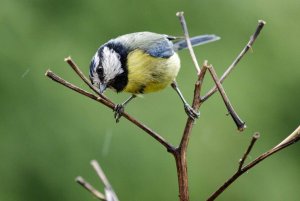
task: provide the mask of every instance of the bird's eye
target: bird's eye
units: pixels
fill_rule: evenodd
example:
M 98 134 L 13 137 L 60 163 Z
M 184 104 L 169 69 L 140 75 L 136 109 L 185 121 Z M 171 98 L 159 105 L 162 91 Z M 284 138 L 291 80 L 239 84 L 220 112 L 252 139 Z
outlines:
M 96 71 L 99 77 L 103 77 L 103 68 L 97 68 Z

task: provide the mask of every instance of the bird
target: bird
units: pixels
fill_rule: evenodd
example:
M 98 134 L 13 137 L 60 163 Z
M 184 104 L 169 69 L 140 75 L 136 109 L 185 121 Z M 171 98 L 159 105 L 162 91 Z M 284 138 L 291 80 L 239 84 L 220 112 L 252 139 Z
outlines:
M 110 40 L 99 47 L 95 54 L 91 59 L 89 71 L 89 76 L 92 84 L 98 89 L 101 94 L 108 88 L 118 93 L 123 92 L 131 93 L 131 96 L 121 104 L 117 104 L 114 110 L 114 116 L 117 123 L 124 112 L 124 107 L 133 99 L 138 96 L 149 93 L 158 91 L 170 86 L 176 91 L 183 103 L 185 111 L 189 117 L 193 119 L 198 118 L 200 113 L 195 111 L 187 102 L 181 92 L 175 80 L 178 74 L 180 67 L 180 59 L 177 52 L 188 47 L 187 43 L 184 37 L 177 37 L 165 34 L 143 31 L 145 32 L 136 32 L 122 35 Z M 213 34 L 206 34 L 197 36 L 190 38 L 191 46 L 197 46 L 218 40 L 221 38 Z

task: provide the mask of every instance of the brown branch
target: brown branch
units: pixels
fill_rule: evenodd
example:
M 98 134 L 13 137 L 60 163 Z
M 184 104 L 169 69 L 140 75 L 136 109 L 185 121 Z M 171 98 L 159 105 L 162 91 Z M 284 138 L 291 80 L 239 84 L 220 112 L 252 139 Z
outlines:
M 206 71 L 208 67 L 207 61 L 205 61 L 203 65 L 202 69 L 199 75 L 198 74 L 198 79 L 195 84 L 194 91 L 194 95 L 193 99 L 192 108 L 196 111 L 198 111 L 201 105 L 200 99 L 199 99 L 202 87 L 204 77 L 206 73 Z M 184 150 L 186 150 L 187 149 L 189 136 L 191 132 L 192 126 L 193 128 L 194 119 L 193 119 L 189 117 L 186 124 L 179 147 Z
M 105 201 L 106 201 L 105 195 L 104 195 L 100 192 L 96 190 L 93 186 L 82 178 L 83 177 L 78 176 L 75 180 L 75 181 L 87 190 L 93 195 L 100 200 Z
M 239 116 L 238 116 L 229 100 L 229 99 L 215 71 L 213 66 L 211 64 L 208 69 L 220 93 L 228 111 L 235 123 L 239 131 L 243 131 L 246 127 L 245 122 L 241 120 Z
M 239 62 L 248 51 L 248 50 L 252 48 L 253 45 L 260 33 L 266 22 L 262 20 L 258 20 L 258 25 L 254 33 L 250 38 L 250 39 L 244 48 L 236 58 L 233 62 L 227 69 L 223 74 L 220 79 L 220 82 L 223 83 L 223 82 L 232 71 Z M 202 103 L 203 102 L 205 101 L 214 94 L 217 90 L 217 86 L 214 86 L 210 91 L 206 93 L 206 95 L 201 98 Z
M 255 133 L 252 137 L 252 139 L 250 143 L 248 148 L 244 154 L 242 158 L 239 162 L 239 165 L 238 170 L 240 171 L 242 168 L 246 159 L 251 151 L 255 143 L 260 136 L 260 134 L 259 133 Z
M 188 182 L 187 164 L 186 157 L 186 153 L 188 145 L 189 140 L 194 123 L 194 119 L 190 117 L 188 117 L 179 147 L 174 151 L 176 152 L 172 152 L 175 158 L 177 170 L 179 189 L 179 193 L 180 201 L 189 201 Z M 198 79 L 196 83 L 195 84 L 194 95 L 192 107 L 194 110 L 198 111 L 201 105 L 200 99 L 200 94 L 203 81 L 207 68 L 207 61 L 205 61 L 203 65 L 203 67 L 199 75 L 198 74 Z
M 243 171 L 247 171 L 265 159 L 277 152 L 280 151 L 285 148 L 299 141 L 300 139 L 300 126 L 297 126 L 299 127 L 295 130 L 294 130 L 292 134 L 291 134 L 285 139 L 277 145 L 268 151 L 262 154 L 254 160 L 247 165 L 242 168 Z
M 87 86 L 88 84 L 89 88 L 93 90 L 97 95 L 111 103 L 113 102 L 109 100 L 109 99 L 99 92 L 100 91 L 91 84 L 91 83 L 77 66 L 75 62 L 72 60 L 70 56 L 66 58 L 65 59 L 65 60 L 69 65 L 76 73 L 86 84 Z
M 173 152 L 171 153 L 174 155 L 176 163 L 178 180 L 179 188 L 179 193 L 180 201 L 189 201 L 188 180 L 186 154 L 189 140 L 194 123 L 195 119 L 188 117 L 186 124 L 179 147 Z M 201 105 L 200 99 L 200 94 L 203 80 L 206 72 L 207 66 L 207 61 L 205 61 L 203 65 L 203 67 L 199 75 L 198 74 L 198 79 L 196 83 L 195 84 L 194 95 L 192 107 L 195 111 L 198 111 Z
M 280 143 L 276 146 L 264 153 L 245 166 L 241 168 L 238 168 L 237 172 L 233 175 L 216 191 L 206 200 L 208 201 L 212 201 L 214 200 L 223 192 L 237 179 L 246 172 L 264 160 L 277 152 L 282 150 L 286 148 L 300 140 L 300 125 L 296 130 Z M 248 149 L 250 148 L 249 153 L 251 149 L 250 147 L 253 142 L 254 145 L 253 139 L 253 137 L 250 145 Z
M 115 104 L 114 104 L 110 101 L 104 99 L 88 92 L 72 84 L 61 78 L 54 73 L 50 70 L 47 70 L 45 74 L 46 76 L 50 78 L 54 81 L 79 93 L 87 97 L 99 102 L 113 110 L 115 108 Z M 152 130 L 148 127 L 140 122 L 136 119 L 125 112 L 123 112 L 122 116 L 123 116 L 128 120 L 143 130 L 161 144 L 169 151 L 174 150 L 174 146 L 169 143 L 162 137 L 157 133 Z
M 80 88 L 65 80 L 60 77 L 54 73 L 49 69 L 48 69 L 45 74 L 47 77 L 60 84 L 74 91 L 92 99 L 99 102 L 103 104 L 111 109 L 114 109 L 114 104 L 99 97 L 95 96 L 95 95 L 88 92 Z
M 180 201 L 189 201 L 188 180 L 186 153 L 190 136 L 194 123 L 195 119 L 188 117 L 179 146 L 173 153 L 176 163 L 178 180 L 179 190 L 179 195 Z M 176 14 L 179 18 L 184 34 L 190 54 L 197 72 L 198 79 L 195 84 L 193 101 L 192 108 L 196 111 L 198 111 L 201 105 L 200 98 L 200 94 L 203 80 L 206 72 L 207 66 L 207 61 L 204 62 L 202 70 L 200 68 L 191 44 L 186 23 L 183 12 L 178 12 Z

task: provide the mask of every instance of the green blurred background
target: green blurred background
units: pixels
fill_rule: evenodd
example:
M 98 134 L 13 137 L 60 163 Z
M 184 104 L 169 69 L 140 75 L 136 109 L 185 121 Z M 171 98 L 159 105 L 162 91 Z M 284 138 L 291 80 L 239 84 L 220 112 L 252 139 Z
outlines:
M 98 159 L 122 201 L 148 201 L 152 200 L 169 201 L 177 200 L 177 181 L 174 159 L 154 140 L 123 118 L 119 124 L 114 123 L 113 112 L 93 101 L 71 91 L 53 82 L 44 76 L 45 71 L 49 68 L 64 78 L 81 87 L 87 88 L 62 59 L 70 54 L 87 75 L 90 60 L 98 47 L 109 39 L 122 34 L 144 30 L 175 35 L 182 35 L 182 31 L 175 12 L 184 11 L 191 35 L 214 33 L 222 37 L 222 41 L 195 48 L 200 64 L 205 58 L 214 65 L 220 76 L 244 46 L 255 29 L 260 18 L 268 22 L 254 46 L 226 81 L 224 85 L 228 95 L 239 114 L 247 123 L 248 128 L 243 134 L 238 133 L 232 120 L 226 113 L 225 107 L 219 95 L 215 95 L 201 107 L 201 117 L 195 126 L 188 150 L 189 179 L 191 200 L 204 200 L 236 170 L 239 159 L 246 148 L 253 133 L 259 131 L 261 136 L 249 158 L 252 159 L 277 144 L 299 125 L 300 97 L 299 38 L 300 0 L 258 0 L 248 1 L 226 0 L 178 0 L 168 1 L 154 0 L 150 1 L 132 0 L 91 0 L 87 1 L 71 0 L 58 1 L 32 0 L 1 0 L 0 17 L 0 63 L 1 114 L 0 129 L 0 201 L 28 200 L 32 201 L 49 200 L 93 200 L 92 196 L 73 181 L 76 176 L 81 175 L 101 190 L 102 186 L 89 164 L 90 160 Z M 300 174 L 300 160 L 299 156 L 300 144 L 296 144 L 266 160 L 238 180 L 218 200 L 231 200 L 256 201 L 265 200 L 280 201 L 284 200 L 293 201 L 299 200 Z M 180 100 L 175 93 L 169 88 L 161 92 L 147 95 L 128 106 L 127 111 L 148 125 L 174 144 L 178 144 L 186 119 Z M 194 68 L 187 50 L 180 53 L 182 61 L 182 68 L 178 77 L 178 81 L 185 96 L 191 101 L 195 77 Z M 106 92 L 118 104 L 129 95 Z M 207 75 L 204 90 L 206 91 L 213 85 L 211 78 Z

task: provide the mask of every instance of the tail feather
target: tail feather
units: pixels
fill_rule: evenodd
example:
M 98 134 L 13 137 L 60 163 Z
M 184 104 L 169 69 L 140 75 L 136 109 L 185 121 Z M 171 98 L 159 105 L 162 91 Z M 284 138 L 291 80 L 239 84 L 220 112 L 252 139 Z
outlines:
M 190 38 L 190 39 L 192 46 L 196 46 L 212 42 L 216 41 L 220 39 L 220 37 L 215 35 L 199 35 L 201 36 L 197 36 Z M 174 50 L 177 51 L 187 48 L 187 44 L 185 40 L 181 40 L 179 41 L 174 43 Z

